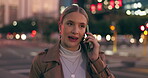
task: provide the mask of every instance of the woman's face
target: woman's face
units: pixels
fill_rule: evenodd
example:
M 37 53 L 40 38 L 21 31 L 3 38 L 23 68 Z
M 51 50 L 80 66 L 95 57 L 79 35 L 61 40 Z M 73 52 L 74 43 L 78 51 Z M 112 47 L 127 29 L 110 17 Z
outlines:
M 59 31 L 60 29 L 61 39 L 61 45 L 65 48 L 72 51 L 78 50 L 80 43 L 85 33 L 87 24 L 87 20 L 85 16 L 82 14 L 78 12 L 73 12 L 71 13 L 70 13 L 64 17 L 63 21 L 60 26 Z

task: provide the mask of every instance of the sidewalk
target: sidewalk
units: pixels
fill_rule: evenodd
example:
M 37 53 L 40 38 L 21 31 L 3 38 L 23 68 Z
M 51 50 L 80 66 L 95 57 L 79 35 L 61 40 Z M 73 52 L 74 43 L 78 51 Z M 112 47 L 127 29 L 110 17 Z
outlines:
M 28 76 L 17 74 L 11 73 L 8 71 L 1 68 L 0 69 L 0 78 L 28 78 Z

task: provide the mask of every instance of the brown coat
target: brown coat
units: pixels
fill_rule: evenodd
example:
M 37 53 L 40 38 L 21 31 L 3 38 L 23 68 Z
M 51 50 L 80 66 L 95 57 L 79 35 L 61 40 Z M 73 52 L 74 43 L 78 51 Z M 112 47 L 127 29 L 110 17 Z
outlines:
M 62 67 L 61 65 L 59 51 L 60 53 L 59 48 L 59 42 L 58 44 L 44 52 L 40 53 L 39 55 L 34 58 L 33 62 L 31 67 L 30 74 L 29 78 L 64 78 L 63 73 Z M 104 54 L 101 53 L 101 55 L 100 53 L 101 59 L 99 59 L 93 63 L 89 61 L 87 67 L 86 77 L 89 78 L 114 78 L 114 77 L 111 73 L 107 67 L 105 70 L 103 70 L 104 68 L 102 59 L 105 57 Z M 99 73 L 100 72 L 102 73 Z

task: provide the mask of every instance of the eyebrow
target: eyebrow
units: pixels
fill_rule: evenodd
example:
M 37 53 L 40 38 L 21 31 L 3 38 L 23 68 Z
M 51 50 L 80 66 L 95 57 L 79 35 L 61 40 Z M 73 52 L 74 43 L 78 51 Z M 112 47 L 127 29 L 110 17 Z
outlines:
M 75 23 L 73 22 L 75 21 L 70 20 L 66 21 L 69 22 Z M 86 25 L 86 24 L 82 22 L 83 23 L 79 23 L 82 24 Z
M 68 20 L 67 22 L 71 22 L 74 23 L 72 20 Z

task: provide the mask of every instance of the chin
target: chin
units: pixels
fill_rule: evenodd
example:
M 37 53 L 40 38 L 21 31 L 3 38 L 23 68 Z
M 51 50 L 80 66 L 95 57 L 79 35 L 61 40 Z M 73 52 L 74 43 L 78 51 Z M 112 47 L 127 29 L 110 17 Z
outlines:
M 70 43 L 69 46 L 74 47 L 79 46 L 79 43 L 73 42 L 75 43 Z

